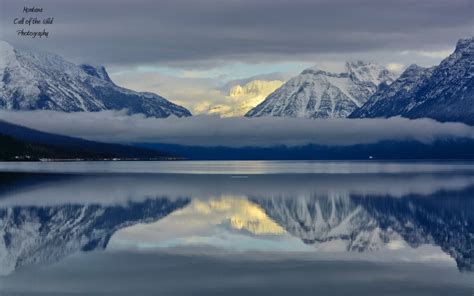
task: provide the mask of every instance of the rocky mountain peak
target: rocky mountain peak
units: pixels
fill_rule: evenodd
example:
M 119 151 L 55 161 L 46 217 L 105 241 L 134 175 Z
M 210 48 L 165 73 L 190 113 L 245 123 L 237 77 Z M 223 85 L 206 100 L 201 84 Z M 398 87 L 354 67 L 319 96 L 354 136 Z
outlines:
M 94 77 L 105 80 L 105 81 L 112 82 L 104 66 L 95 66 L 88 64 L 82 64 L 78 66 L 85 71 L 88 74 Z
M 469 51 L 470 52 L 474 51 L 474 37 L 470 37 L 472 38 L 461 39 L 457 42 L 455 50 L 457 52 L 462 51 L 460 52 L 465 52 Z

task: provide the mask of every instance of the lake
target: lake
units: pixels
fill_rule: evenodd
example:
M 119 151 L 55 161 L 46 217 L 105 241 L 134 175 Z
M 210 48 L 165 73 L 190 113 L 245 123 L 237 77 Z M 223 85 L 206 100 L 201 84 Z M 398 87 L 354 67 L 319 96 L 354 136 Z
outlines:
M 174 162 L 53 162 L 0 163 L 0 295 L 299 295 L 474 295 L 474 162 L 314 161 L 178 161 Z

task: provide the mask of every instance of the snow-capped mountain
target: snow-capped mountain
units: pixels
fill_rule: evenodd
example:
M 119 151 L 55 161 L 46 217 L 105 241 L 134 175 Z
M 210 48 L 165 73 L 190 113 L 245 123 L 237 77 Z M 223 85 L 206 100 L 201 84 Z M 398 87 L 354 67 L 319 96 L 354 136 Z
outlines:
M 137 92 L 120 87 L 114 84 L 107 73 L 104 67 L 88 65 L 76 65 L 55 54 L 41 52 L 23 51 L 15 49 L 8 43 L 0 41 L 0 109 L 19 110 L 52 110 L 66 112 L 114 110 L 128 109 L 129 113 L 141 113 L 151 117 L 166 117 L 173 115 L 179 117 L 192 116 L 188 110 L 152 93 L 142 92 Z
M 189 203 L 189 199 L 170 200 L 166 198 L 159 198 L 155 199 L 148 199 L 142 202 L 131 202 L 125 205 L 82 205 L 78 204 L 40 207 L 30 206 L 6 208 L 0 209 L 0 275 L 7 275 L 19 267 L 31 264 L 45 264 L 59 261 L 65 257 L 80 251 L 100 250 L 105 249 L 112 235 L 119 229 L 139 223 L 149 223 L 157 220 L 180 208 L 184 207 Z
M 345 71 L 341 73 L 333 73 L 314 68 L 307 69 L 297 76 L 291 79 L 272 93 L 260 104 L 248 112 L 245 116 L 250 117 L 272 116 L 289 117 L 316 118 L 339 118 L 346 117 L 356 109 L 363 105 L 376 90 L 381 83 L 389 84 L 395 79 L 395 75 L 383 67 L 375 63 L 357 61 L 345 63 Z
M 389 87 L 381 88 L 359 109 L 354 111 L 349 118 L 367 118 L 401 116 L 409 118 L 419 118 L 426 117 L 435 119 L 439 121 L 458 121 L 473 125 L 474 119 L 474 38 L 459 40 L 454 52 L 437 66 L 427 69 L 412 65 L 393 83 Z

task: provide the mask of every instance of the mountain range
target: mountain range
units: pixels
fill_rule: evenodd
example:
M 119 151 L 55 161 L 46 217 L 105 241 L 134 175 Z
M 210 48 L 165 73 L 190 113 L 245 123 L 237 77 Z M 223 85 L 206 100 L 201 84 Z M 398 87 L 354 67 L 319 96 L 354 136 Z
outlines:
M 275 116 L 310 118 L 338 118 L 342 117 L 357 118 L 372 118 L 400 116 L 413 119 L 418 118 L 430 118 L 443 122 L 461 122 L 474 125 L 474 67 L 474 38 L 459 40 L 453 53 L 438 65 L 430 68 L 424 68 L 414 64 L 410 66 L 398 77 L 382 67 L 374 63 L 358 61 L 346 63 L 346 70 L 342 73 L 334 73 L 312 68 L 306 69 L 299 75 L 291 79 L 272 93 L 260 104 L 247 113 L 246 117 Z
M 410 118 L 428 117 L 440 121 L 457 121 L 474 125 L 474 38 L 459 40 L 453 53 L 437 66 L 426 68 L 415 65 L 408 67 L 399 77 L 382 66 L 373 62 L 355 61 L 346 63 L 343 71 L 339 72 L 324 71 L 315 67 L 306 69 L 297 76 L 290 79 L 270 94 L 259 104 L 244 115 L 248 117 L 274 116 L 285 117 L 324 118 L 367 118 L 400 116 Z M 6 42 L 0 41 L 0 109 L 15 110 L 52 110 L 65 112 L 115 110 L 127 109 L 129 113 L 142 113 L 148 116 L 161 118 L 171 116 L 183 117 L 192 115 L 188 110 L 152 93 L 137 92 L 117 86 L 110 78 L 104 67 L 85 64 L 76 65 L 55 54 L 15 49 Z
M 21 50 L 16 49 L 4 41 L 0 41 L 0 109 L 15 110 L 50 110 L 66 112 L 116 110 L 127 109 L 129 113 L 141 113 L 147 116 L 162 118 L 172 116 L 183 117 L 192 115 L 186 108 L 177 105 L 156 94 L 145 92 L 138 92 L 117 86 L 110 78 L 104 67 L 85 64 L 77 65 L 64 59 L 60 56 L 50 53 Z
M 437 66 L 426 68 L 411 64 L 398 78 L 384 67 L 371 62 L 347 62 L 342 72 L 329 72 L 314 68 L 306 69 L 299 75 L 289 80 L 273 92 L 261 103 L 247 113 L 246 117 L 275 116 L 316 118 L 348 117 L 353 118 L 369 118 L 401 116 L 411 118 L 429 117 L 439 121 L 454 121 L 474 125 L 474 42 L 474 38 L 459 40 L 453 53 Z M 129 113 L 141 113 L 153 117 L 192 116 L 189 111 L 155 94 L 135 92 L 115 85 L 104 68 L 84 64 L 76 65 L 55 54 L 14 49 L 7 42 L 0 42 L 0 109 L 15 110 L 55 110 L 64 112 L 114 110 L 127 109 Z M 206 148 L 169 145 L 136 144 L 139 148 L 121 145 L 105 144 L 39 132 L 0 121 L 0 158 L 4 160 L 14 160 L 16 156 L 31 156 L 35 159 L 44 158 L 70 158 L 93 159 L 118 158 L 160 158 L 169 154 L 153 151 L 165 148 L 186 157 L 198 159 L 365 159 L 369 157 L 380 158 L 472 158 L 473 141 L 464 138 L 459 141 L 437 141 L 433 145 L 408 142 L 393 143 L 389 141 L 372 145 L 358 145 L 351 147 L 327 147 L 311 145 L 292 149 L 283 146 L 268 148 L 249 147 L 238 149 L 222 147 Z M 239 97 L 249 92 L 253 95 L 262 89 L 254 80 L 242 87 L 234 87 L 232 93 Z M 278 77 L 273 75 L 264 78 Z
M 474 38 L 459 40 L 453 53 L 438 65 L 431 68 L 424 68 L 414 65 L 407 68 L 396 81 L 389 85 L 382 85 L 377 91 L 362 107 L 350 114 L 349 118 L 368 118 L 400 116 L 410 118 L 417 118 L 428 117 L 442 122 L 451 121 L 460 121 L 474 126 Z

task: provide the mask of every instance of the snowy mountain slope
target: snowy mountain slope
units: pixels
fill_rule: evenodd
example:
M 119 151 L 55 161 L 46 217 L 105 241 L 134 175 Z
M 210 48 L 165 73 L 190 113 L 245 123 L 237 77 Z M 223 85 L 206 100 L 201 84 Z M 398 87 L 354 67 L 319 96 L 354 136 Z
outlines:
M 383 67 L 374 63 L 368 63 L 360 61 L 350 62 L 345 64 L 345 72 L 341 73 L 333 73 L 313 68 L 306 69 L 299 75 L 289 80 L 282 86 L 272 93 L 260 104 L 251 110 L 245 115 L 249 117 L 274 116 L 289 117 L 320 118 L 346 117 L 353 111 L 364 104 L 370 96 L 376 91 L 379 84 L 383 82 L 389 85 L 395 78 L 394 74 Z
M 418 88 L 423 80 L 427 77 L 431 76 L 432 72 L 432 68 L 424 68 L 413 64 L 406 69 L 397 80 L 396 80 L 389 86 L 382 87 L 360 108 L 356 110 L 349 116 L 350 118 L 367 117 L 376 117 L 382 111 L 385 117 L 396 116 L 405 112 L 412 106 L 412 93 L 414 89 Z M 383 111 L 379 110 L 382 108 L 384 109 Z
M 439 121 L 458 121 L 473 125 L 474 120 L 474 38 L 458 40 L 455 51 L 438 65 L 427 70 L 412 64 L 396 81 L 386 88 L 381 88 L 359 109 L 354 111 L 349 118 L 367 118 L 401 116 L 409 118 L 419 118 L 426 117 L 435 119 Z
M 33 206 L 4 208 L 0 209 L 0 275 L 7 275 L 19 267 L 31 264 L 43 264 L 56 262 L 74 253 L 81 251 L 100 250 L 105 249 L 111 236 L 119 229 L 138 223 L 149 223 L 157 220 L 180 208 L 185 207 L 189 202 L 188 198 L 172 201 L 166 198 L 158 198 L 154 199 L 148 199 L 142 202 L 131 202 L 125 205 L 113 205 L 109 206 L 97 205 L 66 205 L 37 207 Z
M 55 54 L 29 51 L 20 51 L 14 48 L 6 42 L 0 41 L 0 108 L 12 110 L 52 110 L 65 112 L 115 110 L 128 109 L 130 113 L 141 113 L 151 117 L 167 117 L 171 115 L 180 117 L 191 116 L 190 112 L 183 107 L 176 105 L 153 93 L 139 92 L 132 91 L 115 85 L 111 80 L 104 67 L 97 67 L 89 65 L 76 65 Z

